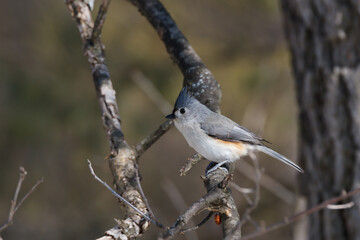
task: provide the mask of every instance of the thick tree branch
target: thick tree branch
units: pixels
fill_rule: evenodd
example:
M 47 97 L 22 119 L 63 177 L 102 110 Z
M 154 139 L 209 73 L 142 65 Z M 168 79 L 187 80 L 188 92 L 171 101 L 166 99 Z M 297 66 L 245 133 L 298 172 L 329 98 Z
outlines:
M 166 48 L 171 57 L 181 70 L 184 76 L 184 85 L 190 86 L 188 87 L 198 99 L 214 111 L 220 111 L 220 103 L 221 93 L 220 86 L 212 74 L 199 57 L 180 30 L 178 28 L 175 22 L 160 1 L 156 0 L 128 0 L 133 3 L 152 25 L 165 45 Z
M 118 193 L 144 214 L 148 216 L 148 211 L 138 190 L 136 178 L 138 169 L 136 161 L 136 154 L 132 147 L 129 146 L 125 140 L 121 127 L 121 122 L 116 101 L 115 90 L 113 89 L 109 71 L 105 62 L 104 47 L 101 41 L 100 36 L 101 31 L 105 18 L 108 6 L 110 1 L 105 0 L 101 6 L 99 12 L 95 26 L 91 16 L 91 10 L 85 0 L 67 0 L 66 3 L 77 26 L 85 48 L 85 54 L 90 65 L 102 115 L 103 124 L 108 136 L 111 152 L 108 158 L 109 164 Z M 110 239 L 129 239 L 136 238 L 142 235 L 149 226 L 148 221 L 144 221 L 141 215 L 129 207 L 125 207 L 125 219 L 118 222 L 119 226 L 114 228 L 106 233 Z

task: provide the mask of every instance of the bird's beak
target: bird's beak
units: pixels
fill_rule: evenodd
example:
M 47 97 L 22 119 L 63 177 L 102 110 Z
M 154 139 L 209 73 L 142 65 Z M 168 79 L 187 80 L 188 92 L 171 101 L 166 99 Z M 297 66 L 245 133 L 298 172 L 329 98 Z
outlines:
M 175 114 L 174 115 L 173 113 L 168 115 L 164 118 L 171 119 L 175 119 Z

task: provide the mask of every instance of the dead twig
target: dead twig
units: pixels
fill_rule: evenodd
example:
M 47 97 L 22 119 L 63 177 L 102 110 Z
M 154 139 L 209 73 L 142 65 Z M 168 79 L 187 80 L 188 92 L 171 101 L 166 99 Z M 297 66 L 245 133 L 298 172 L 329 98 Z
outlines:
M 170 114 L 173 109 L 172 105 L 166 100 L 154 85 L 141 71 L 137 70 L 133 72 L 132 72 L 131 76 L 133 81 L 141 88 L 152 101 L 164 115 L 166 115 Z
M 201 198 L 197 201 L 189 208 L 188 208 L 186 212 L 178 218 L 174 225 L 165 232 L 160 236 L 160 239 L 170 239 L 180 232 L 189 221 L 189 220 L 202 210 L 207 208 L 209 203 L 211 203 L 218 200 L 222 197 L 224 197 L 224 196 L 221 191 L 212 191 L 208 193 L 208 194 Z
M 35 191 L 39 184 L 43 183 L 43 178 L 42 178 L 36 182 L 34 186 L 30 189 L 20 201 L 21 202 L 17 203 L 18 196 L 23 182 L 24 181 L 27 174 L 26 170 L 22 167 L 19 168 L 20 173 L 18 183 L 15 192 L 13 200 L 11 200 L 11 204 L 7 222 L 0 226 L 0 233 L 7 228 L 13 224 L 13 219 L 15 214 L 19 208 L 28 197 Z
M 255 177 L 254 181 L 255 185 L 254 192 L 254 198 L 252 202 L 249 206 L 245 211 L 243 215 L 242 219 L 239 224 L 238 228 L 241 228 L 247 221 L 251 219 L 251 215 L 250 217 L 251 212 L 257 208 L 259 200 L 260 200 L 260 180 L 262 176 L 262 173 L 259 167 L 258 160 L 254 154 L 255 153 L 253 153 L 249 155 L 253 162 L 255 171 Z
M 187 160 L 180 170 L 180 176 L 185 176 L 188 171 L 195 165 L 205 158 L 204 158 L 200 155 L 197 153 L 192 157 L 187 159 Z
M 186 229 L 181 230 L 180 234 L 184 234 L 188 232 L 196 230 L 201 226 L 204 224 L 210 219 L 214 212 L 210 211 L 209 213 L 200 223 L 193 227 Z
M 134 148 L 136 152 L 136 157 L 137 159 L 149 148 L 164 134 L 170 129 L 173 124 L 173 121 L 171 120 L 166 120 L 152 133 L 147 136 L 138 144 L 134 147 Z
M 241 193 L 249 205 L 252 205 L 253 204 L 253 200 L 250 198 L 249 194 L 253 193 L 256 191 L 253 189 L 245 188 L 241 187 L 235 183 L 233 182 L 231 182 L 230 185 L 232 187 L 237 191 Z
M 161 111 L 165 115 L 171 113 L 172 107 L 159 92 L 148 78 L 145 77 L 143 73 L 137 70 L 131 74 L 133 80 L 147 95 L 156 105 Z M 166 120 L 152 133 L 145 137 L 140 143 L 135 146 L 135 150 L 137 155 L 136 157 L 137 159 L 149 148 L 164 134 L 173 126 L 173 120 Z
M 344 200 L 353 196 L 360 193 L 360 188 L 357 188 L 347 193 L 342 193 L 340 196 L 329 199 L 307 210 L 301 212 L 290 217 L 288 217 L 281 221 L 271 225 L 267 227 L 264 227 L 259 230 L 246 235 L 239 239 L 243 240 L 246 240 L 251 239 L 270 232 L 290 224 L 300 219 L 310 215 L 323 209 L 328 207 L 329 205 L 334 204 L 340 201 Z
M 178 212 L 180 214 L 188 207 L 182 195 L 176 185 L 170 179 L 166 178 L 165 178 L 162 184 L 161 183 L 162 187 L 175 208 Z M 193 232 L 194 233 L 190 233 L 185 236 L 188 239 L 194 239 L 194 240 L 198 239 L 197 233 Z M 188 223 L 194 226 L 194 222 L 190 219 Z
M 145 194 L 143 191 L 140 181 L 139 171 L 140 170 L 136 171 L 136 179 L 138 187 L 138 189 L 147 208 L 149 212 L 150 217 L 155 221 L 157 227 L 161 228 L 165 228 L 164 227 L 161 223 L 160 224 L 157 220 L 155 216 L 155 215 L 152 210 Z
M 260 180 L 260 185 L 267 190 L 289 205 L 293 204 L 295 199 L 295 195 L 293 193 L 280 183 L 268 175 L 262 173 L 262 176 Z M 255 171 L 256 171 L 253 166 L 245 161 L 242 161 L 241 164 L 237 165 L 236 169 L 243 175 L 248 178 L 254 181 L 255 181 L 256 176 Z
M 95 173 L 92 167 L 90 160 L 87 160 L 89 169 L 91 173 L 97 181 L 98 181 L 103 185 L 116 197 L 128 206 L 134 210 L 142 216 L 147 220 L 158 226 L 157 222 L 142 212 L 137 208 L 120 195 L 114 190 L 105 182 L 98 177 Z M 162 225 L 161 226 L 162 228 Z

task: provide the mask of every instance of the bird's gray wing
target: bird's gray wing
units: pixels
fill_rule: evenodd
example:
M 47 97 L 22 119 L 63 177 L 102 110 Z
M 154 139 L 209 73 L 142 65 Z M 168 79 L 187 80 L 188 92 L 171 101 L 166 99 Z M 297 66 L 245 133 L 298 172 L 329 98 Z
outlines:
M 228 118 L 219 114 L 215 113 L 208 116 L 201 121 L 200 124 L 201 129 L 205 131 L 206 134 L 212 137 L 222 140 L 234 142 L 247 142 L 252 144 L 261 145 L 262 138 L 258 137 L 247 129 L 234 122 Z

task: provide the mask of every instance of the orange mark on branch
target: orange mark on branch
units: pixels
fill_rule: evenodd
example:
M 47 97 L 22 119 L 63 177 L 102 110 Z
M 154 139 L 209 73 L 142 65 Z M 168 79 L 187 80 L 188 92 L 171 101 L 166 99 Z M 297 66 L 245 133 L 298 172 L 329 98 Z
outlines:
M 220 214 L 216 213 L 218 214 L 215 214 L 214 219 L 216 224 L 219 225 L 221 224 L 221 218 Z

